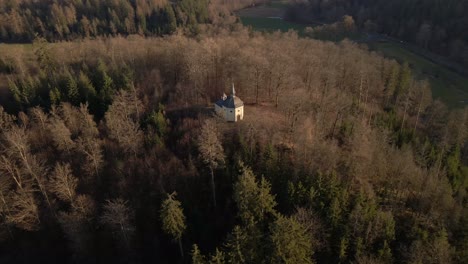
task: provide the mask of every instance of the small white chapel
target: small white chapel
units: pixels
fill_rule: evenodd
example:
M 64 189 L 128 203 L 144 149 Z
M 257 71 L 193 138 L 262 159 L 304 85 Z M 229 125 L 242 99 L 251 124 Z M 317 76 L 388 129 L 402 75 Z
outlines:
M 235 89 L 233 83 L 231 93 L 228 97 L 224 92 L 221 99 L 215 102 L 215 112 L 229 122 L 235 122 L 243 120 L 244 112 L 244 103 L 240 98 L 236 96 Z

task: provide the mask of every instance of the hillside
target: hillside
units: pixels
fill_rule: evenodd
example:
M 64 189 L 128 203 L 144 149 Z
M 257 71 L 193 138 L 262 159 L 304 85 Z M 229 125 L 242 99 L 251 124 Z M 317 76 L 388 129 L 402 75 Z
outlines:
M 70 0 L 64 1 L 0 0 L 0 18 L 20 16 L 21 33 L 11 35 L 12 23 L 3 24 L 9 44 L 0 43 L 0 263 L 192 263 L 196 264 L 235 263 L 435 263 L 468 263 L 468 106 L 447 106 L 432 95 L 449 79 L 457 86 L 464 82 L 452 72 L 390 42 L 365 43 L 346 39 L 331 41 L 314 39 L 317 28 L 298 32 L 286 30 L 292 25 L 271 15 L 286 8 L 285 1 L 178 1 Z M 90 17 L 99 25 L 94 35 L 87 36 L 73 23 L 62 27 L 48 11 L 59 10 L 70 13 L 75 6 L 77 22 Z M 239 122 L 229 122 L 215 113 L 214 104 L 225 93 L 230 95 L 224 104 L 232 117 L 243 117 Z M 124 12 L 135 27 L 112 33 L 113 12 Z M 260 17 L 268 30 L 263 32 L 242 26 L 232 14 L 233 10 L 257 26 Z M 152 15 L 157 18 L 170 17 L 174 11 L 175 23 L 145 24 Z M 41 34 L 24 21 L 33 17 L 47 24 Z M 342 22 L 318 25 L 318 29 L 348 25 L 349 15 Z M 261 2 L 260 9 L 241 9 Z M 285 32 L 272 30 L 279 25 Z M 408 62 L 395 58 L 408 57 Z
M 236 261 L 241 258 L 257 264 L 262 259 L 276 263 L 286 258 L 295 263 L 324 262 L 399 262 L 441 259 L 464 263 L 467 236 L 464 232 L 466 215 L 468 110 L 448 111 L 440 102 L 432 101 L 427 83 L 414 80 L 408 67 L 369 52 L 350 42 L 337 44 L 299 38 L 294 34 L 273 34 L 252 36 L 244 29 L 222 34 L 200 36 L 197 40 L 181 36 L 161 38 L 111 38 L 54 44 L 37 42 L 17 58 L 7 51 L 0 56 L 11 65 L 11 72 L 2 72 L 10 81 L 13 103 L 5 106 L 14 116 L 1 112 L 0 126 L 1 231 L 2 247 L 9 253 L 1 254 L 4 262 L 52 261 L 61 263 L 70 261 L 157 262 L 167 263 L 197 261 L 203 258 Z M 215 118 L 208 107 L 232 82 L 246 104 L 245 122 L 227 124 Z M 211 145 L 217 156 L 204 156 Z M 177 215 L 173 226 L 166 221 Z M 292 240 L 297 246 L 283 244 Z M 211 170 L 215 184 L 210 184 Z

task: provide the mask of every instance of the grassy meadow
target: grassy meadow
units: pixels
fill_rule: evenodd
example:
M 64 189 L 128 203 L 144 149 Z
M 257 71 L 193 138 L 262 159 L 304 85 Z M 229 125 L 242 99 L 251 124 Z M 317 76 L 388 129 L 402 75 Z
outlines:
M 371 49 L 381 53 L 386 57 L 393 58 L 400 62 L 408 62 L 413 70 L 415 76 L 419 79 L 426 79 L 430 82 L 432 90 L 433 98 L 437 98 L 446 103 L 449 107 L 456 108 L 466 106 L 468 105 L 468 78 L 461 75 L 443 66 L 437 64 L 427 59 L 408 50 L 399 44 L 390 42 L 384 43 L 373 43 L 369 44 Z

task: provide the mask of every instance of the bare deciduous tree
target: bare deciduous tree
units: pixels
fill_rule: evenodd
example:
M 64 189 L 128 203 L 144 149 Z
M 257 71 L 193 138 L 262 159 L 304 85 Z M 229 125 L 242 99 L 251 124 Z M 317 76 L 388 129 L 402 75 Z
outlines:
M 33 179 L 35 183 L 44 197 L 50 209 L 52 208 L 51 204 L 46 188 L 46 181 L 47 169 L 44 164 L 44 162 L 34 155 L 30 153 L 27 136 L 24 127 L 14 127 L 9 131 L 7 131 L 4 135 L 5 140 L 7 144 L 7 151 L 10 155 L 10 157 L 17 159 L 22 166 L 22 170 Z
M 70 212 L 63 212 L 59 213 L 58 219 L 61 226 L 67 238 L 72 242 L 72 246 L 76 254 L 83 254 L 89 246 L 88 243 L 90 239 L 90 225 L 93 215 L 95 209 L 94 202 L 89 196 L 85 195 L 77 195 L 74 203 L 72 205 L 74 209 Z
M 62 164 L 58 163 L 55 167 L 52 178 L 50 182 L 52 192 L 55 193 L 60 200 L 68 202 L 73 205 L 76 195 L 76 190 L 78 183 L 78 179 L 73 176 L 71 168 L 69 164 Z
M 48 126 L 48 128 L 52 136 L 53 142 L 56 148 L 61 151 L 67 151 L 67 152 L 73 148 L 74 144 L 73 140 L 71 139 L 71 135 L 72 135 L 70 131 L 63 120 L 59 117 L 57 116 L 53 116 Z
M 16 120 L 16 117 L 8 114 L 8 113 L 5 112 L 3 107 L 1 105 L 0 108 L 0 131 L 2 131 L 6 130 L 12 126 L 14 121 Z
M 31 188 L 25 188 L 11 194 L 11 203 L 9 207 L 9 213 L 7 217 L 6 216 L 7 221 L 22 229 L 30 231 L 37 229 L 40 222 L 38 213 L 38 209 L 36 203 L 34 199 L 33 193 Z
M 80 131 L 80 136 L 83 138 L 94 138 L 98 136 L 99 134 L 95 121 L 94 122 L 93 117 L 88 111 L 88 105 L 86 104 L 81 104 L 79 110 Z
M 134 90 L 133 93 L 127 92 L 120 92 L 115 98 L 113 103 L 109 108 L 105 116 L 106 124 L 110 138 L 114 139 L 125 152 L 136 155 L 142 144 L 143 135 L 140 129 L 139 120 L 140 116 L 139 115 L 141 102 L 136 97 Z
M 4 174 L 0 172 L 0 221 L 10 216 L 10 210 L 9 205 L 11 202 L 9 201 L 10 195 L 9 195 L 12 184 L 11 179 Z M 5 223 L 6 228 L 11 237 L 12 237 L 12 232 L 8 223 Z
M 224 163 L 224 154 L 216 125 L 215 120 L 207 119 L 202 127 L 200 135 L 198 139 L 198 144 L 201 158 L 204 163 L 209 167 L 211 175 L 211 183 L 213 198 L 213 203 L 216 208 L 216 196 L 214 176 L 214 172 L 213 170 L 223 165 Z
M 132 213 L 127 203 L 128 202 L 121 199 L 115 199 L 113 200 L 107 200 L 104 206 L 104 210 L 103 214 L 100 218 L 101 223 L 109 227 L 116 236 L 122 238 L 125 246 L 128 247 L 132 236 L 134 231 L 134 228 L 131 223 L 131 215 Z
M 99 171 L 103 161 L 103 157 L 102 153 L 101 142 L 98 138 L 87 138 L 89 139 L 78 138 L 76 145 L 77 150 L 82 153 L 86 156 L 87 163 L 83 164 L 86 172 L 90 175 L 94 174 L 97 176 L 99 175 Z

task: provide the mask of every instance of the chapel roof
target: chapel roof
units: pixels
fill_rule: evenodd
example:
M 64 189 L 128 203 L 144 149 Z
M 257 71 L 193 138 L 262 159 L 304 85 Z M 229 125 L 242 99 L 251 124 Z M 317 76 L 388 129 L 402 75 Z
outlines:
M 221 107 L 231 108 L 235 108 L 240 107 L 244 105 L 243 101 L 238 97 L 235 94 L 235 90 L 234 85 L 233 83 L 232 88 L 231 95 L 227 96 L 224 94 L 222 99 L 218 100 L 215 104 L 216 104 Z

